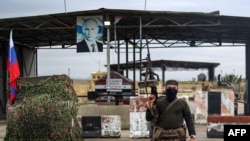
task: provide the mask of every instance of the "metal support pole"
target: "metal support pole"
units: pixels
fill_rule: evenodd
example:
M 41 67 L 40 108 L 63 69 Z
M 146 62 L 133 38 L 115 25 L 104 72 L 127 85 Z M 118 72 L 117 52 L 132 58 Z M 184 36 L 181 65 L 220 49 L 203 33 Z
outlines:
M 247 42 L 245 48 L 245 54 L 246 58 L 245 56 L 246 60 L 245 59 L 246 63 L 246 88 L 245 92 L 244 107 L 244 115 L 250 115 L 250 102 L 249 104 L 250 100 L 249 92 L 250 86 L 249 82 L 250 76 L 250 60 L 249 62 L 250 56 L 250 40 L 248 41 Z
M 108 94 L 107 102 L 110 102 L 110 95 L 109 97 L 110 91 L 110 21 L 105 21 L 105 25 L 107 28 L 107 78 L 106 82 L 107 86 L 106 84 L 107 90 L 107 96 Z M 107 19 L 109 19 L 108 16 Z
M 107 31 L 107 91 L 109 91 L 110 87 L 110 30 L 108 26 Z

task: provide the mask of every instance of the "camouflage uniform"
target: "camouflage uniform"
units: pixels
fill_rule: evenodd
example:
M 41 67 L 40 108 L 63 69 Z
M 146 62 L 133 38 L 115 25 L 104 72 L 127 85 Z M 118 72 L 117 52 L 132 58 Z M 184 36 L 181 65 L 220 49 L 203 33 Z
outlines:
M 162 99 L 158 99 L 155 106 L 153 106 L 153 109 L 147 110 L 146 113 L 146 120 L 149 121 L 153 120 L 154 118 L 158 117 L 155 124 L 155 127 L 158 127 L 162 130 L 156 130 L 161 132 L 161 133 L 153 131 L 153 140 L 156 141 L 186 141 L 186 128 L 183 128 L 184 123 L 188 130 L 189 135 L 194 134 L 195 136 L 195 129 L 194 124 L 190 110 L 188 103 L 184 100 L 183 99 L 179 99 L 169 108 L 167 112 L 164 113 L 165 109 L 171 102 L 167 101 L 166 98 L 160 98 Z M 152 114 L 152 111 L 156 111 L 157 115 Z M 180 133 L 178 129 L 182 130 Z

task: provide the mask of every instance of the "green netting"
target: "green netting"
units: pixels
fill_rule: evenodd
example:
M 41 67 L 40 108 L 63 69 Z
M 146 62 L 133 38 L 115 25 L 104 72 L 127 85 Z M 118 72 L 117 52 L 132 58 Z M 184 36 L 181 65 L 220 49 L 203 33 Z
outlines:
M 18 79 L 18 96 L 14 105 L 8 107 L 8 117 L 7 130 L 6 134 L 5 141 L 15 141 L 13 140 L 22 141 L 56 141 L 60 140 L 75 141 L 82 140 L 81 134 L 81 130 L 77 118 L 77 97 L 75 92 L 71 84 L 72 81 L 65 75 L 55 75 L 53 76 L 40 77 L 26 78 L 22 78 Z

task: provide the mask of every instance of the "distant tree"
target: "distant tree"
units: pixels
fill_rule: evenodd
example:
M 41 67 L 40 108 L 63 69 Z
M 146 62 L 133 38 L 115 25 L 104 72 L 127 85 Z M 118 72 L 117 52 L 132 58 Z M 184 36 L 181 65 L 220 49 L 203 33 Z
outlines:
M 195 76 L 194 78 L 193 76 L 192 81 L 195 82 L 196 80 Z
M 196 77 L 198 77 L 198 81 L 204 81 L 202 82 L 206 81 L 206 77 L 205 73 L 201 73 Z
M 238 83 L 242 82 L 243 78 L 242 80 L 242 75 L 238 75 L 240 76 L 233 74 L 225 74 L 225 75 L 221 77 L 221 81 L 224 82 L 225 82 L 233 84 L 238 84 Z

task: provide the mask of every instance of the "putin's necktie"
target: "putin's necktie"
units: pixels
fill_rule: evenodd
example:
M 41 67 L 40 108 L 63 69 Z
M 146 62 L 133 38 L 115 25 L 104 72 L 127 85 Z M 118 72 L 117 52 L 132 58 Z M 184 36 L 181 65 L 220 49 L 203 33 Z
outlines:
M 95 44 L 91 44 L 92 50 L 93 53 L 95 50 Z

